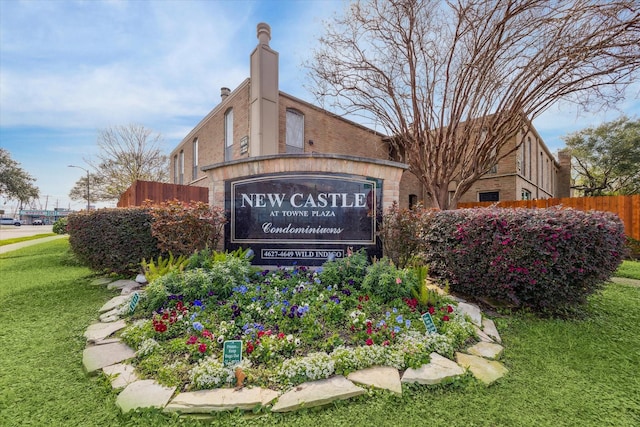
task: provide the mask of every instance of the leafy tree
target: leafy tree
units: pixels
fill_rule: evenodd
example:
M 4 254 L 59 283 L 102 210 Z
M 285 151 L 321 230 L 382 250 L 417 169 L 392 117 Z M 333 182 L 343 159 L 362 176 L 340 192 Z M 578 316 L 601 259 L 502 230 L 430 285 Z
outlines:
M 571 134 L 563 138 L 573 157 L 572 169 L 576 178 L 575 188 L 583 192 L 585 196 L 594 196 L 610 194 L 635 194 L 640 193 L 640 119 L 632 120 L 624 116 L 616 120 L 609 122 Z
M 637 0 L 559 2 L 551 0 L 356 0 L 340 15 L 331 18 L 308 66 L 315 93 L 322 102 L 330 98 L 336 107 L 347 113 L 360 114 L 379 125 L 390 135 L 390 143 L 425 187 L 433 205 L 443 209 L 455 206 L 462 195 L 501 159 L 519 148 L 506 146 L 517 133 L 530 127 L 530 122 L 558 100 L 567 99 L 592 108 L 605 107 L 619 101 L 623 89 L 636 79 L 640 63 L 640 8 Z M 456 189 L 449 197 L 450 185 Z
M 33 184 L 35 179 L 21 168 L 19 163 L 12 159 L 10 154 L 6 149 L 0 148 L 0 195 L 8 199 L 18 200 L 22 204 L 39 197 L 39 189 Z
M 113 200 L 111 195 L 106 193 L 103 178 L 99 175 L 95 173 L 90 173 L 89 178 L 89 202 Z M 87 201 L 87 177 L 85 175 L 76 182 L 70 192 L 69 197 L 73 200 L 82 200 Z
M 90 175 L 90 200 L 101 201 L 118 199 L 122 193 L 137 180 L 142 180 L 164 182 L 168 182 L 168 156 L 164 154 L 161 149 L 163 142 L 162 136 L 139 124 L 130 124 L 125 126 L 115 126 L 99 131 L 97 142 L 99 152 L 95 161 L 87 161 L 92 165 L 93 171 Z M 77 181 L 69 195 L 73 200 L 86 199 L 86 176 Z

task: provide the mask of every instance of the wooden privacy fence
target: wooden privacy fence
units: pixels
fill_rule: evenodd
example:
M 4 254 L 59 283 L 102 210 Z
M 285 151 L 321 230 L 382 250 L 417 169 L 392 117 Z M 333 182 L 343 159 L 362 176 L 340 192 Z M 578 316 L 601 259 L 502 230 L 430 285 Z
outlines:
M 138 180 L 127 189 L 121 196 L 117 205 L 119 207 L 124 207 L 141 206 L 146 199 L 150 200 L 155 203 L 159 203 L 176 199 L 182 202 L 200 201 L 208 204 L 209 200 L 209 188 L 157 182 L 143 181 Z
M 579 210 L 587 211 L 591 210 L 612 212 L 618 215 L 624 223 L 626 235 L 635 239 L 640 240 L 640 194 L 638 195 L 616 196 L 582 197 L 574 198 L 557 198 L 530 200 L 495 202 L 481 202 L 459 203 L 458 208 L 488 207 L 493 205 L 503 208 L 546 208 L 560 205 L 565 208 L 573 208 Z

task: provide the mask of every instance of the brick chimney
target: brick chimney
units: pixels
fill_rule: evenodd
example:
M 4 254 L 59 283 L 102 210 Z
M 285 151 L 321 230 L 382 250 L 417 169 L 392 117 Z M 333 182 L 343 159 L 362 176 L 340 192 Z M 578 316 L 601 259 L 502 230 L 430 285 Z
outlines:
M 572 181 L 571 176 L 571 153 L 569 149 L 558 150 L 558 161 L 560 166 L 558 171 L 557 180 L 557 193 L 555 197 L 562 198 L 573 197 Z
M 221 95 L 221 101 L 223 101 L 229 96 L 230 92 L 231 92 L 229 88 L 225 87 L 222 87 L 220 97 Z
M 269 25 L 265 23 L 258 23 L 257 28 L 258 44 L 252 53 L 250 59 L 250 150 L 251 156 L 278 154 L 279 124 L 279 113 L 278 102 L 279 98 L 278 75 L 278 53 L 270 48 L 269 43 L 271 39 L 271 30 Z

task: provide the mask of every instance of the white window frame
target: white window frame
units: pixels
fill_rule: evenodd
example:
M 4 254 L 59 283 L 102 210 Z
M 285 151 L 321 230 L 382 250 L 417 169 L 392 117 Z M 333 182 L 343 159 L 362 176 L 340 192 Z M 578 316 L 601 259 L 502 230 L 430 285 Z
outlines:
M 286 153 L 304 153 L 304 118 L 305 120 L 304 114 L 297 110 L 293 109 L 287 109 L 286 112 L 286 136 L 285 134 Z
M 197 137 L 193 139 L 192 148 L 192 153 L 193 157 L 192 162 L 192 180 L 196 180 L 198 176 L 198 139 Z
M 233 108 L 229 108 L 225 113 L 224 118 L 224 136 L 225 140 L 224 157 L 224 161 L 231 161 L 233 158 L 233 127 L 234 121 L 233 112 Z

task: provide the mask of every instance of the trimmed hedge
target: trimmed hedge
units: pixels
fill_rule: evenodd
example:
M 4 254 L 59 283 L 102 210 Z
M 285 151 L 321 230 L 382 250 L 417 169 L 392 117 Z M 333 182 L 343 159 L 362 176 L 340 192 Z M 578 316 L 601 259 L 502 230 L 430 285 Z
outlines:
M 621 263 L 625 250 L 624 223 L 613 213 L 552 208 L 546 209 L 519 209 L 483 208 L 436 212 L 425 226 L 426 259 L 430 266 L 430 271 L 449 281 L 451 290 L 475 296 L 507 300 L 542 313 L 559 314 L 573 310 L 586 301 L 587 296 L 599 290 Z
M 92 269 L 101 272 L 124 274 L 134 274 L 140 270 L 140 263 L 143 258 L 152 259 L 160 255 L 157 239 L 151 235 L 151 224 L 152 218 L 147 208 L 117 208 L 75 213 L 68 216 L 67 230 L 71 249 L 80 260 Z

